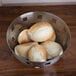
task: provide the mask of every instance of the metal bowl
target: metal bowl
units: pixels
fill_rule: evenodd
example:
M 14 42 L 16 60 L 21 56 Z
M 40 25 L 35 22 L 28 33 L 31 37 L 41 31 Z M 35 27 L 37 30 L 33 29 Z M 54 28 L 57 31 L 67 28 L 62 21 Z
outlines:
M 70 37 L 71 37 L 69 29 L 66 23 L 60 18 L 53 14 L 46 12 L 42 12 L 38 11 L 36 12 L 31 12 L 25 13 L 16 18 L 10 25 L 8 28 L 7 33 L 7 43 L 10 49 L 10 50 L 18 60 L 27 65 L 29 65 L 35 67 L 44 67 L 49 66 L 57 62 L 61 57 L 64 52 L 68 47 L 70 42 Z M 32 62 L 25 58 L 20 56 L 17 56 L 14 51 L 14 47 L 18 44 L 17 39 L 18 35 L 23 29 L 28 28 L 32 26 L 32 24 L 39 22 L 41 21 L 46 21 L 52 24 L 54 29 L 55 29 L 56 35 L 56 42 L 60 43 L 63 48 L 63 53 L 62 53 L 58 56 L 52 59 L 50 59 L 45 62 Z

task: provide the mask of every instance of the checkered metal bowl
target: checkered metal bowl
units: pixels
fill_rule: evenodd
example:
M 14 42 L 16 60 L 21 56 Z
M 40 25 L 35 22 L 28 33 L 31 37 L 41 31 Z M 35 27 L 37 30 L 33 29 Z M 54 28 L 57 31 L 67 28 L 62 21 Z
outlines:
M 13 21 L 12 22 L 8 28 L 7 33 L 7 43 L 10 49 L 10 50 L 18 60 L 27 65 L 35 67 L 44 67 L 49 66 L 57 62 L 61 57 L 64 52 L 68 47 L 69 46 L 71 37 L 69 29 L 67 25 L 62 19 L 55 15 L 48 12 L 36 11 L 38 12 L 31 12 L 25 13 L 21 15 L 18 17 Z M 23 29 L 31 27 L 34 23 L 40 22 L 41 21 L 46 21 L 52 24 L 54 29 L 56 33 L 56 42 L 60 43 L 63 48 L 63 53 L 60 53 L 60 55 L 52 59 L 47 60 L 46 62 L 32 62 L 25 58 L 20 56 L 17 56 L 14 51 L 14 47 L 18 44 L 17 39 L 18 35 Z

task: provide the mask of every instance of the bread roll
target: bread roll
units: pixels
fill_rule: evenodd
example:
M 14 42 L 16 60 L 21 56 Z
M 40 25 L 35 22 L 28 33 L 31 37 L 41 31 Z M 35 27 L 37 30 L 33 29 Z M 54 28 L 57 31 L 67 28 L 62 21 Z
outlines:
M 28 30 L 29 29 L 26 29 L 21 32 L 20 33 L 18 36 L 18 40 L 19 44 L 23 43 L 31 41 L 30 40 L 29 36 L 28 38 L 28 32 L 27 34 Z
M 53 36 L 54 30 L 50 23 L 46 22 L 39 22 L 35 24 L 29 29 L 28 34 L 30 38 L 34 41 L 38 42 L 42 42 L 47 40 L 51 38 Z
M 15 52 L 16 55 L 19 56 L 26 57 L 27 59 L 27 54 L 28 50 L 34 45 L 39 43 L 34 42 L 30 42 L 28 43 L 18 45 L 14 48 Z
M 52 41 L 47 41 L 41 44 L 45 47 L 48 54 L 48 59 L 51 59 L 57 56 L 62 54 L 63 52 L 63 50 L 60 44 L 57 43 Z
M 42 45 L 35 45 L 29 50 L 28 54 L 28 58 L 30 61 L 37 62 L 45 62 L 47 58 L 47 53 L 45 49 Z

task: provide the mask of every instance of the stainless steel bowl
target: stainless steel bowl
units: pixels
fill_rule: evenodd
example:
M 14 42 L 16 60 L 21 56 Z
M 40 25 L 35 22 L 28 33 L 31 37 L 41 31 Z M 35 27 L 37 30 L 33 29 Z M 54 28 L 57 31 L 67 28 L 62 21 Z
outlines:
M 46 21 L 52 24 L 54 29 L 55 29 L 56 35 L 56 42 L 60 43 L 62 46 L 64 51 L 68 48 L 70 41 L 70 37 L 71 37 L 69 29 L 66 23 L 60 18 L 53 14 L 46 12 L 42 12 L 38 11 L 36 12 L 31 12 L 25 13 L 16 18 L 10 25 L 8 28 L 7 33 L 7 43 L 10 49 L 10 50 L 18 60 L 27 65 L 33 66 L 36 67 L 44 67 L 49 66 L 57 62 L 61 57 L 63 53 L 62 53 L 58 56 L 56 58 L 50 59 L 45 62 L 32 62 L 25 58 L 20 56 L 17 56 L 14 51 L 14 47 L 18 44 L 17 39 L 18 34 L 24 29 L 27 28 L 31 27 L 32 25 L 33 24 L 37 22 L 44 21 Z

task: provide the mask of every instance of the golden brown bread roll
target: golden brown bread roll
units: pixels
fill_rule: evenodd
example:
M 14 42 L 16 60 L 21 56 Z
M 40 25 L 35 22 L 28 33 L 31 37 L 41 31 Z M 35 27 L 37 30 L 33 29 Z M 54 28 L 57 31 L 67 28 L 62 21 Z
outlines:
M 47 58 L 47 53 L 44 47 L 41 45 L 36 44 L 36 45 L 33 46 L 28 52 L 28 58 L 30 61 L 37 62 L 45 62 Z
M 33 42 L 28 42 L 30 43 L 26 43 L 15 46 L 14 51 L 15 49 L 15 54 L 19 56 L 26 57 L 27 59 L 27 54 L 28 50 L 34 45 L 39 43 Z
M 46 22 L 39 22 L 35 24 L 29 29 L 28 34 L 31 39 L 32 40 L 38 42 L 42 42 L 52 38 L 53 34 L 54 34 L 54 30 L 50 23 Z
M 57 43 L 52 41 L 45 41 L 47 42 L 43 42 L 42 45 L 45 47 L 48 54 L 48 59 L 51 59 L 63 53 L 63 50 L 60 44 Z
M 29 42 L 30 40 L 30 39 L 27 32 L 28 32 L 28 29 L 25 29 L 21 32 L 20 33 L 18 36 L 18 41 L 21 45 L 21 43 Z

